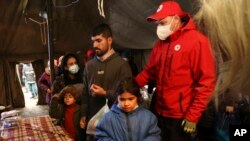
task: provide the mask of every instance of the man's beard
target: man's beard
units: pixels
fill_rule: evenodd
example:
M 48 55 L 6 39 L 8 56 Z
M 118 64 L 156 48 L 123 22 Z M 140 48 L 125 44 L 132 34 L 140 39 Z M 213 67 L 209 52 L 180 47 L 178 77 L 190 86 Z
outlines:
M 106 54 L 109 50 L 107 49 L 105 50 L 95 49 L 96 55 L 99 57 L 101 57 Z
M 104 54 L 100 49 L 96 49 L 95 51 L 97 56 L 100 57 L 104 55 Z

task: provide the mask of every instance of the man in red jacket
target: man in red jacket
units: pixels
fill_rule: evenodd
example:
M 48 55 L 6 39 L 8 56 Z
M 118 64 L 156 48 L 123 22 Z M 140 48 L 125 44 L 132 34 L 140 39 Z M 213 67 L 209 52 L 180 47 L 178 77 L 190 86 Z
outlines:
M 215 75 L 215 63 L 214 59 L 208 38 L 201 34 L 196 28 L 190 15 L 183 12 L 178 3 L 172 1 L 168 1 L 162 3 L 154 14 L 146 19 L 149 21 L 153 21 L 157 23 L 157 35 L 160 39 L 155 44 L 148 62 L 143 71 L 138 74 L 135 78 L 139 86 L 144 86 L 150 81 L 156 81 L 156 99 L 154 109 L 158 117 L 160 127 L 162 131 L 162 141 L 169 141 L 190 140 L 190 133 L 194 133 L 196 129 L 196 125 L 202 113 L 206 107 L 214 90 L 216 76 Z

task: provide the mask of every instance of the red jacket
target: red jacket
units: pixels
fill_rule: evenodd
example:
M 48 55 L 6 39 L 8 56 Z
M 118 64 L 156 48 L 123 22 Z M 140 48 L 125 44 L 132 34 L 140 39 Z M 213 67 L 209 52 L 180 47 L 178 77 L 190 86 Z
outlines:
M 156 90 L 157 92 L 155 109 L 158 115 L 165 117 L 181 119 L 181 118 L 185 118 L 189 121 L 197 123 L 211 96 L 214 90 L 215 82 L 215 63 L 210 44 L 208 38 L 206 37 L 196 30 L 195 26 L 191 18 L 190 18 L 189 22 L 183 27 L 170 36 L 167 40 L 163 41 L 159 40 L 155 45 L 151 53 L 148 63 L 142 72 L 135 78 L 139 86 L 144 86 L 151 80 L 156 81 Z

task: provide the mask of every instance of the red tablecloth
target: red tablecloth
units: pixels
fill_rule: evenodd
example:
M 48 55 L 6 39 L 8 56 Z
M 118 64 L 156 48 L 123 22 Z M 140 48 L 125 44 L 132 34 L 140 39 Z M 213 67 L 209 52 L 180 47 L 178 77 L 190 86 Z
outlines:
M 65 131 L 64 129 L 59 126 L 55 126 L 52 122 L 50 117 L 48 116 L 40 116 L 38 117 L 24 118 L 20 120 L 20 121 L 17 127 L 9 129 L 3 129 L 5 130 L 1 131 L 1 135 L 3 139 L 7 139 L 9 141 L 27 141 L 31 140 L 36 141 L 70 141 L 72 140 Z

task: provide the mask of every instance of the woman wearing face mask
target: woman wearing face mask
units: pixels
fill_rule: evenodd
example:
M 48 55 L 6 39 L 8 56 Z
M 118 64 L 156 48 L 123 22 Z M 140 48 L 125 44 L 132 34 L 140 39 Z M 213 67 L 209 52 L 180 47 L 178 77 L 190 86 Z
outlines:
M 52 90 L 52 94 L 58 94 L 65 86 L 80 83 L 80 85 L 83 81 L 82 80 L 82 74 L 83 72 L 79 64 L 79 61 L 77 55 L 72 53 L 68 53 L 66 54 L 65 54 L 62 60 L 62 75 L 58 76 L 54 82 L 53 81 Z
M 60 91 L 66 86 L 68 85 L 81 86 L 83 82 L 82 77 L 83 79 L 82 74 L 83 72 L 80 66 L 79 65 L 79 61 L 77 55 L 72 53 L 68 53 L 66 54 L 65 54 L 62 60 L 62 65 L 61 63 L 62 70 L 62 74 L 59 76 L 57 76 L 52 85 L 52 96 L 53 96 L 51 101 L 49 115 L 53 118 L 59 119 L 61 117 L 60 113 L 63 113 L 59 110 L 61 109 L 56 107 L 60 107 L 60 105 L 58 106 L 58 99 Z M 55 111 L 51 109 L 56 109 Z M 55 107 L 57 108 L 54 108 Z
M 59 101 L 60 94 L 59 96 L 59 94 L 61 90 L 65 87 L 69 85 L 76 87 L 78 95 L 80 95 L 81 96 L 83 88 L 83 79 L 82 81 L 83 75 L 82 77 L 83 73 L 81 66 L 79 65 L 80 63 L 77 55 L 73 53 L 68 53 L 64 55 L 64 56 L 61 63 L 62 70 L 62 74 L 55 79 L 52 85 L 52 97 L 49 110 L 49 115 L 53 118 L 57 119 L 56 122 L 57 123 L 61 123 L 64 121 L 60 121 L 61 117 L 64 115 L 61 115 L 65 112 L 63 110 L 63 106 Z M 78 140 L 81 140 L 85 138 L 85 131 L 82 129 L 78 129 L 82 131 L 79 131 L 77 132 L 81 133 L 78 138 L 82 138 Z M 81 121 L 75 121 L 78 123 Z
M 149 16 L 147 20 L 157 22 L 157 28 L 156 32 L 159 39 L 156 43 L 152 51 L 147 65 L 142 72 L 137 75 L 136 80 L 139 86 L 143 86 L 147 84 L 151 81 L 156 81 L 156 93 L 154 109 L 159 121 L 159 126 L 161 129 L 161 136 L 163 141 L 175 141 L 179 140 L 186 141 L 191 140 L 190 135 L 195 132 L 197 124 L 202 113 L 205 109 L 209 100 L 213 93 L 215 82 L 215 63 L 208 38 L 201 34 L 196 28 L 191 17 L 181 9 L 178 3 L 174 1 L 164 1 L 153 15 Z

